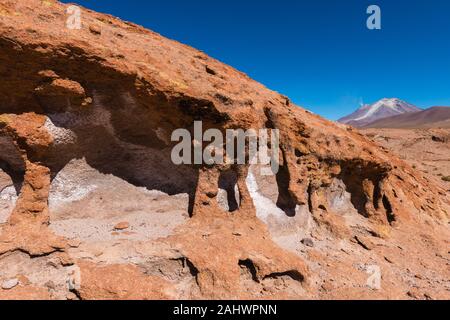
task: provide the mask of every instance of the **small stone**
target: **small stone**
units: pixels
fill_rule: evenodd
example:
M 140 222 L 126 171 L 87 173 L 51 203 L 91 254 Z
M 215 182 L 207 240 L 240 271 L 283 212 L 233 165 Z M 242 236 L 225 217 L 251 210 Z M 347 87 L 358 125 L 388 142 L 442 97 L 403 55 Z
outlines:
M 128 229 L 130 226 L 131 225 L 127 222 L 121 222 L 117 224 L 114 228 L 114 230 L 119 231 Z
M 79 239 L 71 239 L 70 241 L 69 239 L 68 245 L 73 248 L 78 248 L 81 244 L 81 240 Z
M 370 241 L 367 237 L 361 236 L 355 236 L 355 238 L 356 242 L 360 245 L 365 249 L 371 251 L 375 246 L 372 241 Z
M 328 282 L 324 282 L 321 287 L 325 292 L 330 292 L 334 290 L 334 285 L 330 282 L 326 281 Z
M 99 257 L 103 255 L 104 253 L 104 252 L 100 250 L 97 250 L 93 252 L 95 257 Z
M 432 136 L 432 140 L 435 142 L 446 142 L 446 139 L 442 137 L 436 136 Z
M 74 261 L 70 256 L 70 255 L 64 252 L 65 253 L 59 253 L 58 258 L 60 262 L 61 265 L 65 267 L 74 265 Z
M 40 76 L 46 79 L 50 79 L 52 80 L 57 79 L 60 77 L 52 70 L 43 70 L 38 73 L 39 75 Z
M 26 286 L 30 284 L 30 280 L 27 277 L 23 275 L 19 275 L 18 277 L 17 275 L 17 280 L 18 278 L 19 282 L 21 285 L 25 285 Z
M 57 269 L 60 268 L 61 264 L 60 260 L 56 258 L 52 258 L 47 261 L 47 265 Z
M 312 239 L 308 238 L 304 238 L 306 239 L 301 240 L 301 243 L 306 246 L 310 247 L 314 247 L 314 243 Z
M 81 105 L 83 107 L 87 107 L 91 105 L 92 105 L 93 101 L 94 100 L 90 97 L 86 97 L 83 101 Z
M 15 287 L 19 284 L 19 280 L 16 278 L 8 280 L 7 280 L 2 283 L 2 289 L 7 290 L 13 289 Z
M 52 290 L 55 290 L 56 286 L 54 282 L 50 280 L 51 281 L 46 282 L 45 285 L 46 287 Z
M 79 299 L 76 294 L 72 292 L 68 292 L 66 295 L 66 299 L 70 301 L 72 301 L 79 300 Z
M 101 34 L 101 30 L 99 26 L 95 25 L 90 25 L 89 27 L 89 31 L 94 34 L 99 35 Z

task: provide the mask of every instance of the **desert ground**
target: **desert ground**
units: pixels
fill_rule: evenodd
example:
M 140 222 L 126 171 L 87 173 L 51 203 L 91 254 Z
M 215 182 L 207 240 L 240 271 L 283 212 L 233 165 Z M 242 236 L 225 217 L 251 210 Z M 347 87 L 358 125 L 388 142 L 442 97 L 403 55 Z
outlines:
M 393 152 L 432 179 L 450 192 L 450 129 L 363 129 L 362 132 L 370 139 Z

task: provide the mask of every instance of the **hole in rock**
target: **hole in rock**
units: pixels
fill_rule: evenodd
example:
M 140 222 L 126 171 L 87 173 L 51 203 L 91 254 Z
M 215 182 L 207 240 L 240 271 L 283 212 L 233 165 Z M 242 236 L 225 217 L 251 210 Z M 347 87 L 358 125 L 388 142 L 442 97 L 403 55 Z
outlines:
M 45 163 L 52 171 L 52 182 L 49 202 L 51 218 L 51 227 L 58 234 L 71 238 L 79 238 L 85 242 L 111 241 L 117 239 L 141 240 L 156 239 L 170 235 L 177 226 L 185 222 L 192 211 L 198 179 L 198 170 L 189 165 L 175 165 L 171 157 L 172 147 L 171 134 L 178 126 L 186 128 L 186 124 L 176 122 L 178 114 L 160 111 L 166 106 L 162 100 L 148 106 L 141 105 L 129 94 L 119 92 L 117 99 L 94 93 L 92 106 L 82 111 L 71 110 L 50 114 L 46 124 L 47 131 L 53 136 L 54 144 L 46 155 Z M 115 225 L 121 222 L 127 222 L 130 227 L 124 230 L 113 230 Z
M 295 215 L 291 217 L 284 211 L 277 206 L 277 201 L 279 197 L 279 190 L 277 186 L 277 182 L 275 174 L 267 176 L 261 174 L 262 166 L 256 165 L 251 165 L 248 174 L 246 181 L 247 188 L 251 197 L 256 210 L 256 215 L 262 222 L 266 224 L 273 240 L 281 247 L 288 250 L 293 250 L 300 240 L 307 237 L 314 223 L 311 213 L 307 205 L 297 205 L 295 209 Z
M 19 193 L 23 182 L 23 178 L 25 171 L 25 164 L 23 160 L 21 155 L 14 144 L 13 140 L 7 136 L 0 136 L 0 167 L 4 172 L 10 176 L 14 183 L 17 193 Z
M 379 208 L 379 201 L 381 196 L 381 192 L 379 184 L 376 184 L 374 189 L 373 200 L 373 205 L 376 210 L 380 209 Z
M 200 296 L 200 290 L 198 282 L 198 277 L 199 271 L 191 261 L 186 257 L 182 257 L 178 258 L 165 256 L 161 257 L 160 256 L 147 258 L 138 264 L 145 274 L 162 278 L 172 283 L 179 292 L 178 299 L 189 299 L 193 296 Z
M 193 277 L 197 277 L 199 273 L 199 271 L 198 270 L 190 260 L 186 258 L 184 258 L 183 261 L 183 266 L 184 268 L 187 267 L 190 273 Z
M 393 214 L 393 209 L 391 204 L 389 200 L 386 195 L 383 195 L 382 201 L 383 203 L 383 205 L 386 211 L 387 218 L 389 223 L 392 223 L 396 221 L 396 218 L 394 212 Z
M 13 143 L 12 139 L 6 136 L 0 136 L 0 148 L 1 152 L 0 157 L 0 225 L 7 222 L 14 208 L 23 183 L 25 165 L 18 150 Z
M 300 282 L 304 281 L 304 277 L 296 270 L 291 270 L 289 271 L 277 273 L 273 273 L 264 277 L 264 279 L 277 278 L 287 277 L 298 282 Z
M 290 174 L 287 165 L 282 165 L 284 166 L 280 166 L 279 170 L 276 176 L 276 179 L 279 192 L 277 203 L 277 206 L 286 213 L 287 216 L 292 217 L 296 216 L 296 210 L 297 204 L 294 198 L 293 198 L 289 189 L 290 181 Z M 286 163 L 286 161 L 283 162 Z
M 233 170 L 228 170 L 221 173 L 219 179 L 219 191 L 218 200 L 220 207 L 229 212 L 233 212 L 239 209 L 240 201 L 240 196 L 239 191 L 237 186 L 238 178 L 237 173 Z
M 4 170 L 4 165 L 0 160 L 0 224 L 6 223 L 8 220 L 15 206 L 18 197 L 18 193 L 17 189 L 19 188 L 12 178 L 8 172 Z
M 351 201 L 351 194 L 347 190 L 346 186 L 342 180 L 334 178 L 330 186 L 326 188 L 325 192 L 328 208 L 333 212 L 340 215 L 348 217 L 355 215 L 360 216 Z
M 194 265 L 188 258 L 183 257 L 175 259 L 165 258 L 154 258 L 139 265 L 144 271 L 148 275 L 154 275 L 161 276 L 165 278 L 170 281 L 179 281 L 191 278 L 196 279 L 199 273 L 198 269 Z
M 48 154 L 45 162 L 51 169 L 53 178 L 73 159 L 85 159 L 86 163 L 92 168 L 103 174 L 115 176 L 135 186 L 162 192 L 170 195 L 187 194 L 189 198 L 188 212 L 192 212 L 199 171 L 190 165 L 175 165 L 171 158 L 172 147 L 171 134 L 179 125 L 161 115 L 159 110 L 149 110 L 138 104 L 129 94 L 122 94 L 121 99 L 115 102 L 110 98 L 94 95 L 93 106 L 83 112 L 69 111 L 49 115 L 47 128 L 56 142 Z M 109 108 L 104 106 L 110 101 Z
M 83 159 L 76 159 L 69 162 L 54 178 L 51 184 L 49 200 L 50 218 L 51 222 L 50 227 L 56 234 L 72 239 L 79 239 L 84 242 L 92 243 L 110 241 L 121 239 L 138 241 L 163 238 L 172 234 L 176 227 L 186 222 L 189 217 L 188 210 L 189 197 L 186 193 L 172 196 L 157 190 L 151 190 L 141 187 L 137 187 L 118 177 L 110 174 L 104 174 L 93 168 Z M 121 227 L 117 230 L 116 226 L 121 223 L 127 227 Z
M 257 275 L 257 272 L 256 268 L 254 264 L 250 259 L 245 259 L 247 260 L 241 260 L 239 261 L 239 265 L 241 268 L 242 274 L 245 275 L 246 275 L 254 281 L 257 282 L 259 282 Z
M 342 171 L 339 177 L 344 183 L 348 192 L 351 194 L 351 201 L 356 210 L 365 217 L 369 216 L 366 206 L 368 204 L 372 205 L 374 209 L 378 209 L 378 202 L 380 198 L 380 182 L 385 178 L 385 172 L 378 164 L 366 163 L 357 160 L 355 161 L 349 161 L 341 164 Z M 368 193 L 373 191 L 373 203 L 369 201 Z M 369 183 L 373 186 L 373 190 L 368 189 L 367 184 Z

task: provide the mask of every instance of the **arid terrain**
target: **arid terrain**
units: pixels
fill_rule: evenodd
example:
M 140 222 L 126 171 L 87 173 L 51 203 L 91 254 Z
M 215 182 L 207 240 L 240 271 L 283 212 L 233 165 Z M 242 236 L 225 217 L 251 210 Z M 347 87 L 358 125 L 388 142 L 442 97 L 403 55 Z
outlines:
M 361 130 L 367 137 L 384 147 L 396 153 L 400 158 L 405 160 L 415 168 L 421 171 L 436 183 L 440 184 L 450 193 L 450 129 L 393 129 L 367 129 Z
M 0 232 L 0 299 L 428 299 L 450 299 L 450 188 L 438 175 L 448 175 L 448 140 L 440 141 L 447 133 L 414 132 L 414 137 L 402 132 L 378 130 L 362 133 L 352 127 L 328 121 L 294 104 L 286 97 L 265 87 L 242 73 L 193 48 L 165 38 L 140 26 L 82 8 L 80 29 L 67 28 L 67 5 L 48 0 L 0 0 Z M 171 133 L 180 127 L 192 132 L 194 121 L 202 121 L 204 129 L 279 129 L 281 168 L 275 176 L 262 176 L 259 165 L 175 165 L 171 160 Z

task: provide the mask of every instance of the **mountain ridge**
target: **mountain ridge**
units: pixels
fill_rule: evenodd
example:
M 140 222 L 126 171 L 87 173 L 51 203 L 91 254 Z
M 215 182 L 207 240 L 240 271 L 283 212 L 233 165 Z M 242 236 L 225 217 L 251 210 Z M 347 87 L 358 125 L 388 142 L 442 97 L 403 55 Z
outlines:
M 398 115 L 377 120 L 366 125 L 362 128 L 403 128 L 407 129 L 434 128 L 450 128 L 450 107 L 440 106 L 436 106 L 414 113 L 410 113 Z
M 368 105 L 364 105 L 354 112 L 353 113 L 338 120 L 339 123 L 350 125 L 357 127 L 362 127 L 377 120 L 401 114 L 419 112 L 423 109 L 397 98 L 384 98 L 374 103 Z

